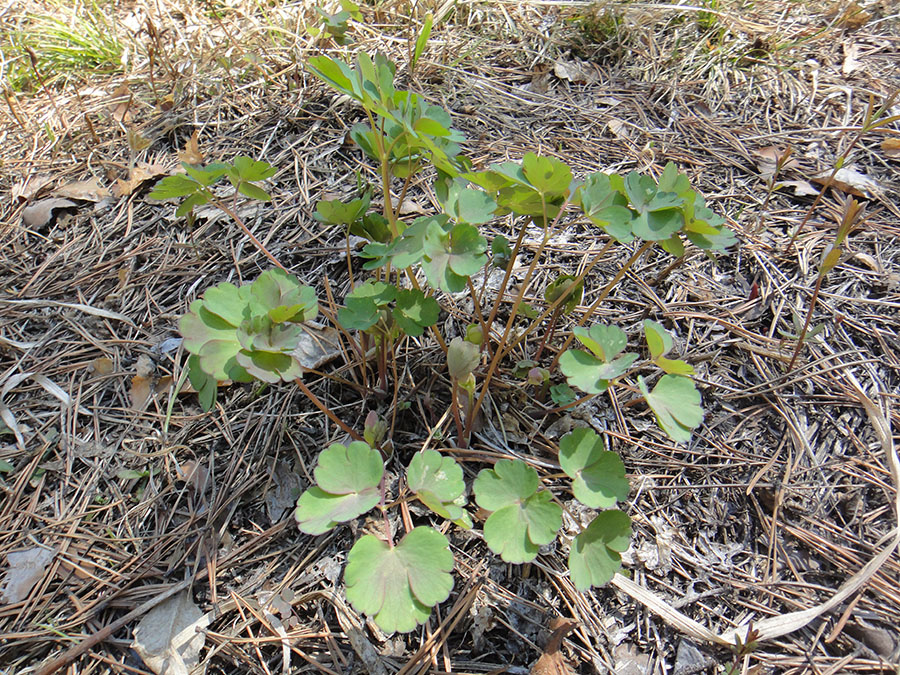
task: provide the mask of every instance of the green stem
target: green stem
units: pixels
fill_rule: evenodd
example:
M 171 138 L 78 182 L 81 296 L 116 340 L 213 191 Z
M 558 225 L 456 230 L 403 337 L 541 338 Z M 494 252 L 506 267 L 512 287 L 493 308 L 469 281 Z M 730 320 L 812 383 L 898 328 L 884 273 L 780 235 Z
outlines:
M 583 326 L 589 319 L 603 300 L 605 300 L 608 295 L 625 274 L 630 267 L 634 264 L 641 255 L 652 247 L 655 242 L 651 241 L 646 241 L 629 259 L 609 282 L 592 305 L 579 321 L 578 325 Z M 566 339 L 554 358 L 550 366 L 550 370 L 555 368 L 562 353 L 564 353 L 574 338 L 574 333 L 571 333 Z

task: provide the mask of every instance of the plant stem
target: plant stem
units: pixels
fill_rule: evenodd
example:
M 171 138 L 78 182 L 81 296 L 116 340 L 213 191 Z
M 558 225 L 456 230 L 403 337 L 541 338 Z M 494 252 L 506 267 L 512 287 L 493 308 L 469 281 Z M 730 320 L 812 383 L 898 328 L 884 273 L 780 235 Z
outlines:
M 276 267 L 286 272 L 288 271 L 268 249 L 260 242 L 234 210 L 217 198 L 208 187 L 204 189 L 212 204 L 230 216 L 239 227 L 250 240 L 257 250 L 267 257 Z
M 310 401 L 340 428 L 351 436 L 354 440 L 361 441 L 365 441 L 364 437 L 351 428 L 342 421 L 328 408 L 324 404 L 305 384 L 300 377 L 294 380 L 298 387 Z
M 586 323 L 596 310 L 599 305 L 608 295 L 625 274 L 630 267 L 634 264 L 641 255 L 652 247 L 655 242 L 651 241 L 646 241 L 629 259 L 608 283 L 592 305 L 579 321 L 577 325 L 582 326 Z M 562 353 L 564 353 L 574 338 L 574 333 L 571 333 L 566 339 L 554 358 L 550 366 L 551 370 L 555 368 Z
M 784 375 L 786 377 L 790 374 L 802 348 L 805 340 L 815 307 L 823 279 L 825 275 L 820 273 L 817 277 L 813 292 L 803 326 L 798 338 L 797 343 L 786 371 Z
M 497 350 L 490 364 L 481 387 L 481 391 L 466 420 L 465 429 L 465 439 L 468 440 L 475 420 L 482 405 L 489 388 L 490 382 L 496 370 L 505 351 L 503 347 L 506 343 L 516 317 L 518 309 L 526 292 L 531 278 L 553 229 L 560 219 L 569 203 L 569 195 L 558 208 L 558 212 L 552 222 L 548 225 L 545 217 L 544 235 L 523 280 L 513 305 Z M 502 297 L 512 269 L 512 265 L 521 244 L 525 230 L 524 226 L 517 239 L 516 246 L 508 269 L 494 305 L 494 310 L 488 320 L 488 326 L 492 323 Z
M 878 110 L 875 110 L 874 97 L 870 97 L 864 121 L 857 133 L 835 163 L 830 174 L 800 223 L 795 230 L 785 249 L 790 250 L 793 246 L 802 229 L 807 223 L 826 192 L 833 182 L 837 174 L 853 149 L 868 132 L 900 120 L 900 115 L 895 115 L 881 120 L 882 115 L 890 109 L 900 90 L 895 90 Z

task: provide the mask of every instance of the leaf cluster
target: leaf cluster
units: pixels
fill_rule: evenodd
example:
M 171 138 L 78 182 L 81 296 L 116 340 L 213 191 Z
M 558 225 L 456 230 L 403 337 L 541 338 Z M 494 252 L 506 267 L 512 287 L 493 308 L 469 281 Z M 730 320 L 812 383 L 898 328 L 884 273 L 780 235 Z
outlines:
M 289 381 L 302 376 L 302 367 L 294 355 L 303 334 L 302 322 L 315 318 L 319 309 L 314 290 L 301 284 L 297 278 L 278 269 L 263 272 L 254 282 L 240 286 L 225 282 L 207 289 L 201 298 L 192 302 L 188 312 L 178 321 L 184 347 L 191 354 L 189 362 L 191 382 L 200 394 L 201 402 L 206 410 L 210 408 L 215 396 L 217 381 L 229 380 L 247 383 L 255 379 L 267 382 Z
M 237 192 L 249 198 L 261 201 L 270 201 L 270 195 L 255 183 L 272 178 L 278 170 L 266 162 L 254 160 L 246 156 L 236 156 L 232 162 L 214 162 L 203 167 L 182 163 L 186 173 L 166 177 L 159 181 L 148 196 L 155 199 L 185 198 L 176 210 L 176 216 L 181 217 L 189 215 L 194 208 L 216 200 L 211 188 L 223 178 L 227 178 Z

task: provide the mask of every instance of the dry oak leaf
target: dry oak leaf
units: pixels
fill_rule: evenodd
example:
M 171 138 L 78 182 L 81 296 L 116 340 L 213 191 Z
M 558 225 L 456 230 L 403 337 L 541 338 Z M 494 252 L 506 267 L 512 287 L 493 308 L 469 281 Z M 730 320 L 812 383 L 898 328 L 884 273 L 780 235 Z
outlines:
M 0 598 L 3 604 L 10 604 L 19 602 L 27 598 L 32 589 L 45 574 L 46 567 L 56 554 L 55 550 L 39 547 L 34 547 L 22 551 L 12 552 L 7 555 L 9 566 Z
M 199 147 L 199 136 L 200 130 L 196 129 L 186 143 L 184 150 L 178 153 L 178 157 L 179 161 L 191 165 L 196 165 L 201 164 L 204 160 L 204 156 Z
M 26 226 L 30 228 L 40 228 L 49 224 L 53 220 L 56 210 L 77 207 L 76 203 L 68 199 L 56 198 L 46 198 L 39 201 L 23 210 L 23 221 Z
M 193 603 L 188 590 L 167 599 L 152 609 L 143 617 L 134 631 L 134 639 L 132 645 L 148 667 L 157 675 L 187 675 L 199 662 L 199 655 L 205 641 L 205 634 L 201 631 L 209 624 L 209 618 Z
M 122 83 L 112 93 L 112 102 L 109 107 L 112 118 L 117 122 L 124 123 L 131 121 L 132 117 L 130 110 L 131 104 L 133 97 L 127 84 Z
M 41 191 L 45 187 L 53 181 L 52 177 L 48 175 L 33 175 L 13 185 L 11 189 L 11 197 L 14 202 L 21 201 L 29 201 Z
M 63 198 L 94 202 L 99 202 L 111 195 L 108 189 L 101 186 L 95 177 L 87 180 L 72 182 L 60 187 L 53 191 L 53 196 Z
M 168 174 L 166 168 L 156 164 L 151 164 L 139 162 L 130 170 L 128 179 L 118 179 L 112 189 L 114 196 L 119 197 L 129 196 L 137 189 L 147 182 Z
M 900 159 L 900 138 L 893 137 L 883 140 L 880 147 L 886 157 L 893 159 Z

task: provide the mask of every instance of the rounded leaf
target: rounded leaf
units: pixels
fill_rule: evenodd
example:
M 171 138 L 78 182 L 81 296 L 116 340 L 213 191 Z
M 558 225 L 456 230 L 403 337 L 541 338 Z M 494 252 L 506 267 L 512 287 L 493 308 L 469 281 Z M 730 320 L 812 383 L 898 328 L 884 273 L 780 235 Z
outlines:
M 416 527 L 393 549 L 385 542 L 371 535 L 366 535 L 356 542 L 348 554 L 345 578 L 347 598 L 357 611 L 373 616 L 379 627 L 386 632 L 409 632 L 429 618 L 431 607 L 447 599 L 453 585 L 452 575 L 453 559 L 446 537 L 431 527 Z
M 621 566 L 621 553 L 628 548 L 631 536 L 630 518 L 624 512 L 617 510 L 609 510 L 598 514 L 586 529 L 573 539 L 568 561 L 571 579 L 577 590 L 586 591 L 592 586 L 600 586 L 609 582 Z
M 377 487 L 383 475 L 384 467 L 380 453 L 361 441 L 355 441 L 346 446 L 334 443 L 320 453 L 317 466 L 314 473 L 317 484 L 323 490 L 332 494 L 350 494 Z
M 560 450 L 559 459 L 562 469 L 573 481 L 573 495 L 583 504 L 592 508 L 612 507 L 616 502 L 627 497 L 629 484 L 625 476 L 625 467 L 620 457 L 615 453 L 606 450 L 603 440 L 597 433 L 588 428 L 578 428 L 567 434 L 560 441 Z
M 701 404 L 701 397 L 692 380 L 683 376 L 666 374 L 660 380 L 650 393 L 642 377 L 638 376 L 638 384 L 648 404 L 653 411 L 661 428 L 676 442 L 686 442 L 690 440 L 691 430 L 700 426 L 704 416 Z

